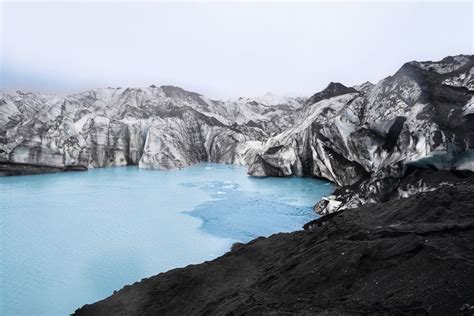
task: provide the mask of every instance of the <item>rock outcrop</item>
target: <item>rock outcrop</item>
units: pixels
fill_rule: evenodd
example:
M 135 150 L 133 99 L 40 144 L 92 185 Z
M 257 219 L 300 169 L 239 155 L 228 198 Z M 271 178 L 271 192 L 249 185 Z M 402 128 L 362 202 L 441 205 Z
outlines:
M 355 88 L 349 88 L 337 83 L 331 83 L 325 90 L 310 97 L 299 113 L 295 126 L 271 138 L 266 142 L 263 154 L 257 156 L 249 168 L 249 174 L 255 176 L 308 176 L 325 178 L 347 189 L 353 187 L 352 194 L 327 198 L 332 210 L 326 209 L 323 202 L 317 208 L 322 214 L 341 209 L 358 206 L 366 202 L 377 200 L 383 187 L 396 185 L 410 167 L 444 170 L 474 170 L 474 56 L 456 56 L 446 58 L 439 62 L 411 62 L 406 64 L 395 74 L 374 85 L 367 83 Z
M 474 284 L 471 279 L 474 274 L 474 179 L 471 173 L 461 177 L 453 173 L 438 171 L 426 176 L 426 178 L 445 178 L 448 185 L 442 186 L 433 191 L 418 193 L 406 199 L 368 205 L 349 211 L 333 213 L 308 224 L 307 230 L 273 235 L 268 238 L 258 238 L 245 245 L 236 245 L 232 251 L 213 261 L 169 271 L 125 287 L 104 300 L 78 309 L 75 315 L 263 315 L 474 315 Z

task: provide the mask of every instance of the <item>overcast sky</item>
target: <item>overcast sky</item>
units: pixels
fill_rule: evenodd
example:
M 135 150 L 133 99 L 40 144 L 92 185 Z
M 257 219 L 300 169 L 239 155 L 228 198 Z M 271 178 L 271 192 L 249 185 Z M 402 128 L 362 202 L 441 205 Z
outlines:
M 351 86 L 368 80 L 375 82 L 393 73 L 405 62 L 412 60 L 438 60 L 448 55 L 473 53 L 473 2 L 452 3 L 407 2 L 389 3 L 328 2 L 306 3 L 138 3 L 19 3 L 2 1 L 1 5 L 0 89 L 56 92 L 61 94 L 81 91 L 96 87 L 142 87 L 150 85 L 172 84 L 216 98 L 259 95 L 270 91 L 277 94 L 310 95 L 322 89 L 332 80 Z

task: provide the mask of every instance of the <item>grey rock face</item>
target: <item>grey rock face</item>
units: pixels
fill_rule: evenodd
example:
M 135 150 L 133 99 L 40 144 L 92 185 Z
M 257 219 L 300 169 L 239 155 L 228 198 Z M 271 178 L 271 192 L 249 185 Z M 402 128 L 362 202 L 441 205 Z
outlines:
M 210 100 L 201 95 L 171 86 L 153 86 L 143 89 L 126 89 L 116 88 L 98 89 L 62 98 L 54 96 L 31 93 L 1 94 L 0 101 L 0 167 L 7 175 L 12 169 L 14 174 L 48 170 L 85 169 L 99 167 L 138 165 L 143 168 L 156 169 L 182 168 L 199 162 L 208 161 L 248 165 L 261 150 L 262 140 L 288 126 L 293 118 L 290 114 L 302 105 L 303 100 L 287 98 L 283 99 L 289 105 L 268 103 L 264 100 L 241 99 L 227 102 Z
M 350 198 L 338 196 L 327 199 L 339 205 L 339 209 L 358 206 L 373 199 L 394 179 L 402 179 L 408 167 L 429 168 L 441 170 L 474 170 L 474 108 L 473 103 L 474 95 L 472 74 L 474 65 L 474 56 L 447 57 L 439 62 L 407 63 L 395 74 L 374 85 L 364 84 L 355 89 L 332 83 L 326 89 L 310 98 L 299 114 L 296 124 L 291 128 L 269 139 L 266 143 L 264 153 L 256 157 L 249 169 L 249 174 L 256 176 L 287 176 L 291 175 L 320 177 L 328 179 L 343 187 L 357 186 Z M 321 214 L 336 210 L 321 205 L 316 206 Z

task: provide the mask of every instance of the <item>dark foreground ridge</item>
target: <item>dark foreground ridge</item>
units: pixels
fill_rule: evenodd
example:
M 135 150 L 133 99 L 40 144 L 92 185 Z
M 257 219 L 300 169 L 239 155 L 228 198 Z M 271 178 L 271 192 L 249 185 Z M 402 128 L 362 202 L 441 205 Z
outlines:
M 259 238 L 247 244 L 233 247 L 232 251 L 215 260 L 166 272 L 126 287 L 104 300 L 77 310 L 76 315 L 145 315 L 246 314 L 320 314 L 324 315 L 357 314 L 401 314 L 472 315 L 474 302 L 474 180 L 471 175 L 456 184 L 443 186 L 434 191 L 419 193 L 405 199 L 366 205 L 357 209 L 340 212 L 311 225 L 311 230 L 277 234 L 267 238 Z

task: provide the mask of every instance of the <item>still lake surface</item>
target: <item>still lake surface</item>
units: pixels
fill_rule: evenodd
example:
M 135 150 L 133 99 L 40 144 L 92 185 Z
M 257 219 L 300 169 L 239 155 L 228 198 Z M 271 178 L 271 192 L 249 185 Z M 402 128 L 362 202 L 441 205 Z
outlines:
M 258 236 L 266 236 L 279 232 L 299 230 L 304 223 L 315 218 L 312 207 L 321 196 L 329 194 L 334 188 L 327 182 L 305 178 L 249 178 L 244 167 L 208 163 L 172 171 L 149 171 L 131 167 L 96 169 L 91 171 L 0 178 L 0 315 L 66 315 L 83 305 L 105 298 L 125 285 L 170 269 L 213 259 L 225 253 L 235 241 L 246 242 Z

